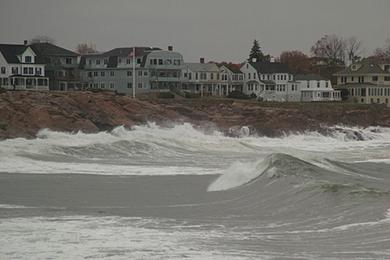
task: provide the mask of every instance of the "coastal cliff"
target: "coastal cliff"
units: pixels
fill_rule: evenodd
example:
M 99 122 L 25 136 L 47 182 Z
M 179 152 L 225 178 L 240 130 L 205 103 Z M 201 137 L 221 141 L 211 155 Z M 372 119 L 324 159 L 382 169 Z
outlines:
M 0 94 L 0 139 L 22 137 L 33 138 L 40 129 L 46 128 L 57 131 L 75 132 L 80 130 L 86 132 L 108 131 L 120 125 L 130 128 L 135 125 L 152 122 L 163 125 L 167 125 L 177 122 L 189 122 L 196 126 L 215 127 L 226 133 L 234 135 L 234 131 L 244 126 L 248 126 L 251 131 L 261 135 L 272 136 L 279 136 L 286 133 L 312 130 L 326 132 L 328 127 L 340 125 L 365 127 L 372 126 L 379 126 L 390 127 L 390 108 L 378 105 L 363 105 L 340 103 L 272 103 L 226 99 L 158 99 L 148 98 L 134 99 L 108 92 L 95 93 L 89 92 L 45 92 L 9 91 Z

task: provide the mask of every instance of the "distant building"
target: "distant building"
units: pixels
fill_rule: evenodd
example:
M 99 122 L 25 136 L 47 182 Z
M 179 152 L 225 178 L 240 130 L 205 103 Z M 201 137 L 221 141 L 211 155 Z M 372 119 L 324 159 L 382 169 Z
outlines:
M 246 62 L 242 65 L 241 70 L 244 74 L 245 78 L 245 82 L 243 92 L 248 95 L 255 94 L 259 100 L 260 99 L 267 101 L 276 101 L 280 102 L 291 101 L 300 101 L 300 93 L 298 89 L 298 83 L 294 81 L 293 75 L 290 72 L 287 65 L 275 62 L 259 62 L 253 61 L 251 62 Z
M 237 91 L 242 92 L 244 87 L 244 74 L 240 69 L 241 65 L 239 64 L 225 63 L 220 63 L 222 64 L 218 64 L 219 68 L 220 79 L 221 91 L 221 95 L 226 96 L 233 91 Z
M 387 104 L 389 107 L 390 91 L 390 62 L 380 61 L 372 59 L 365 59 L 360 62 L 351 65 L 347 68 L 335 74 L 337 78 L 337 86 L 334 88 L 341 90 L 344 98 L 358 103 L 369 104 Z
M 167 51 L 162 50 L 158 48 L 142 47 L 136 47 L 134 56 L 132 47 L 124 48 L 116 48 L 110 51 L 103 53 L 86 55 L 82 57 L 81 65 L 82 71 L 81 75 L 84 81 L 87 82 L 89 88 L 95 88 L 106 89 L 130 95 L 135 87 L 137 93 L 148 92 L 154 90 L 159 90 L 176 88 L 180 88 L 180 78 L 183 65 L 183 58 L 181 54 L 173 51 L 173 47 L 171 45 Z M 135 68 L 136 74 L 133 75 L 133 61 L 135 58 Z M 133 84 L 133 77 L 135 77 L 136 81 L 135 86 Z
M 205 95 L 210 96 L 220 96 L 224 95 L 223 91 L 221 87 L 221 82 L 219 72 L 219 67 L 214 63 L 205 63 L 203 58 L 201 58 L 199 63 L 185 63 L 182 74 L 183 74 L 182 81 L 182 90 L 185 92 L 200 94 L 201 96 Z
M 49 90 L 49 80 L 45 75 L 45 65 L 31 47 L 29 47 L 26 41 L 24 45 L 12 44 L 0 44 L 0 87 L 17 90 Z
M 49 86 L 50 90 L 78 90 L 83 89 L 87 86 L 80 80 L 79 69 L 80 55 L 76 53 L 50 43 L 35 43 L 30 45 L 34 52 L 38 55 L 40 60 L 46 64 L 46 75 L 50 80 Z
M 295 81 L 299 83 L 299 90 L 301 94 L 301 101 L 306 102 L 314 102 L 335 101 L 341 101 L 341 95 L 340 91 L 335 91 L 332 87 L 331 81 L 320 76 L 315 74 L 309 74 L 305 75 L 295 75 Z

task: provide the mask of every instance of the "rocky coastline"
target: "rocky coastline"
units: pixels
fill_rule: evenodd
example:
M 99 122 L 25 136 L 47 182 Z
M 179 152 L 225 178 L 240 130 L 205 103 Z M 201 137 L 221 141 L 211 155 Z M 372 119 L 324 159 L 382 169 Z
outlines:
M 170 125 L 174 123 L 188 122 L 196 126 L 216 128 L 230 135 L 236 135 L 238 130 L 244 125 L 252 133 L 273 137 L 295 132 L 314 131 L 325 133 L 332 127 L 338 125 L 365 127 L 374 126 L 390 127 L 390 109 L 382 105 L 362 105 L 347 103 L 274 103 L 240 100 L 211 98 L 199 99 L 186 99 L 182 98 L 168 99 L 161 99 L 149 97 L 142 97 L 135 100 L 127 96 L 117 95 L 111 92 L 47 92 L 7 91 L 0 94 L 0 139 L 23 137 L 28 138 L 34 138 L 39 131 L 46 128 L 56 131 L 74 132 L 81 131 L 89 133 L 101 131 L 108 131 L 118 126 L 122 125 L 128 128 L 149 122 L 154 122 L 160 125 Z

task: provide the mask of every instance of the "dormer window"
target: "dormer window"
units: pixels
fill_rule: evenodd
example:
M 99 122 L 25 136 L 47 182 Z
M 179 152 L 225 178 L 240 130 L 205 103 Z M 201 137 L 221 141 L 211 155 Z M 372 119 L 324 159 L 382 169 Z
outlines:
M 25 56 L 25 63 L 32 63 L 32 57 L 30 56 Z

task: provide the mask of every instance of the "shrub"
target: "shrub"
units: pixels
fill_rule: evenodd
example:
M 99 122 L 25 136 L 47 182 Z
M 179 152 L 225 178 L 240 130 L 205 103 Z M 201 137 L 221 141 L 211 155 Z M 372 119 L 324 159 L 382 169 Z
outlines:
M 158 98 L 165 99 L 171 99 L 175 98 L 175 95 L 173 93 L 169 92 L 161 92 L 158 94 Z
M 232 91 L 232 93 L 231 91 L 227 97 L 229 98 L 236 99 L 250 99 L 251 97 L 239 91 Z
M 200 98 L 200 94 L 191 93 L 187 92 L 185 92 L 185 98 L 190 98 L 188 99 L 196 98 Z

